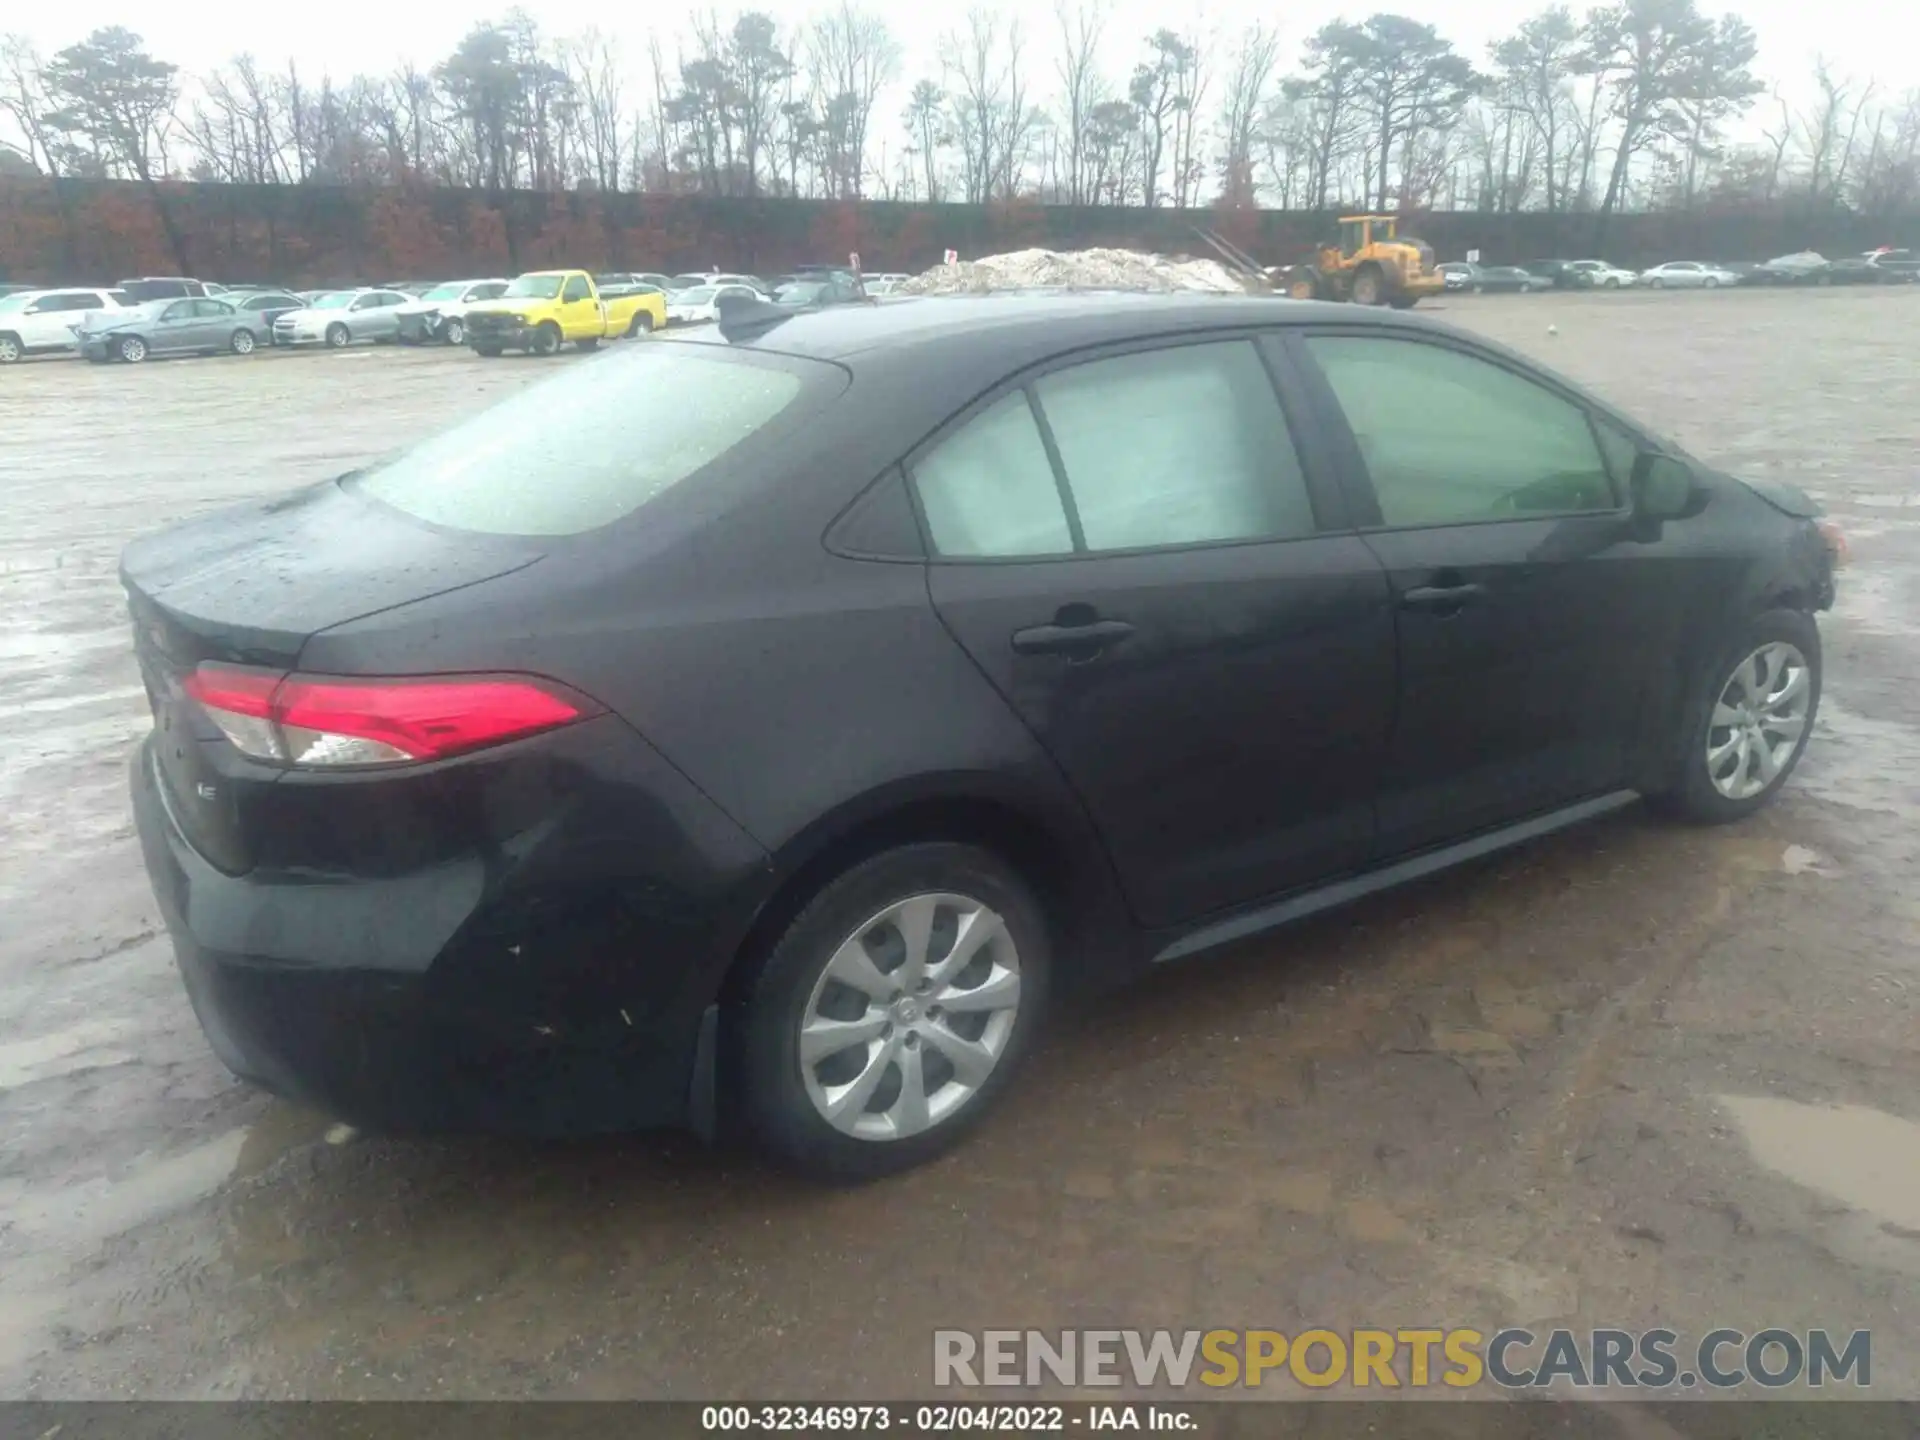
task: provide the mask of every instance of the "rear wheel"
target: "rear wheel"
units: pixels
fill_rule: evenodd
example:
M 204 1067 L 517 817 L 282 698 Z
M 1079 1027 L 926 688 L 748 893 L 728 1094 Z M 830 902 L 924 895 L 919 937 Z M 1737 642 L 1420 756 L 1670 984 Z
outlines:
M 1812 616 L 1799 611 L 1777 609 L 1750 620 L 1718 653 L 1698 683 L 1683 715 L 1672 785 L 1659 799 L 1666 810 L 1704 824 L 1742 819 L 1770 801 L 1799 762 L 1817 716 L 1822 676 L 1821 638 Z
M 632 318 L 626 335 L 630 338 L 650 333 L 654 328 L 654 324 L 651 314 L 646 312 L 639 312 Z
M 1614 289 L 1618 289 L 1620 283 L 1617 277 L 1608 277 L 1604 282 L 1603 288 Z M 1657 286 L 1658 281 L 1654 282 Z
M 760 1143 L 788 1164 L 819 1177 L 846 1180 L 877 1177 L 922 1163 L 957 1142 L 1002 1091 L 1035 1033 L 1050 971 L 1047 930 L 1040 908 L 1020 879 L 991 853 L 969 845 L 923 842 L 886 851 L 851 868 L 821 890 L 788 926 L 752 981 L 736 1039 L 745 1120 Z
M 345 324 L 336 322 L 327 328 L 325 335 L 326 344 L 332 348 L 344 348 L 349 345 L 351 338 L 350 332 Z
M 532 338 L 531 347 L 533 354 L 541 356 L 551 356 L 560 349 L 562 342 L 562 334 L 559 328 L 550 322 L 546 322 L 537 327 Z
M 1656 276 L 1649 279 L 1648 284 L 1649 288 L 1658 290 L 1664 288 L 1664 280 L 1660 277 Z
M 1718 288 L 1719 282 L 1717 278 L 1709 276 L 1704 280 L 1704 287 L 1709 289 Z
M 0 334 L 0 364 L 12 364 L 20 361 L 24 354 L 24 347 L 19 338 L 11 334 Z
M 230 347 L 233 353 L 240 355 L 247 355 L 253 353 L 256 347 L 256 339 L 250 330 L 243 328 L 235 330 L 230 340 Z
M 149 353 L 147 345 L 139 336 L 125 336 L 117 343 L 116 350 L 120 358 L 127 363 L 140 363 L 147 359 Z

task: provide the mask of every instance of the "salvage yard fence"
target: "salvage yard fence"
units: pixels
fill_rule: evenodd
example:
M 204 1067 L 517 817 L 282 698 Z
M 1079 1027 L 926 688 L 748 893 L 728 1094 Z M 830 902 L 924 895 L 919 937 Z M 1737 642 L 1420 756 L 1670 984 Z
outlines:
M 967 205 L 595 192 L 480 191 L 429 187 L 262 186 L 30 179 L 0 179 L 0 281 L 62 283 L 155 273 L 184 273 L 239 283 L 318 284 L 514 273 L 553 264 L 607 270 L 736 269 L 769 273 L 859 253 L 867 270 L 920 271 L 951 249 L 966 258 L 1036 246 L 1057 249 L 1115 246 L 1179 254 L 1202 251 L 1195 230 L 1214 229 L 1267 264 L 1290 263 L 1333 234 L 1337 213 L 1214 208 L 1189 210 L 1043 205 L 1033 200 Z M 1677 258 L 1748 262 L 1808 248 L 1833 256 L 1920 242 L 1920 216 L 1888 217 L 1783 209 L 1768 212 L 1662 211 L 1598 217 L 1579 213 L 1437 211 L 1405 216 L 1402 229 L 1429 242 L 1443 261 L 1476 251 L 1487 264 L 1600 253 L 1616 263 L 1643 266 Z

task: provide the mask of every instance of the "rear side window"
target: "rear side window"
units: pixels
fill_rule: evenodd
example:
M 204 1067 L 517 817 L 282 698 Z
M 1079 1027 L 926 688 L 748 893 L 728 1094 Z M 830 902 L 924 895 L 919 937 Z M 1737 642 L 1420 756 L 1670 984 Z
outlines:
M 1617 503 L 1607 464 L 1585 409 L 1543 386 L 1484 359 L 1452 349 L 1411 340 L 1328 335 L 1308 337 L 1307 344 L 1331 386 L 1359 449 L 1387 527 L 1431 526 L 1612 509 Z
M 1025 391 L 1014 391 L 978 414 L 913 468 L 933 547 L 940 555 L 954 557 L 1001 557 L 1066 553 L 1075 549 L 1060 490 Z
M 1166 348 L 1096 360 L 1047 374 L 987 408 L 913 466 L 913 476 L 935 550 L 955 558 L 1011 557 L 1297 537 L 1315 533 L 1316 523 L 1292 439 L 1265 366 L 1251 341 L 1240 340 Z M 1038 408 L 1061 462 L 1056 472 L 1034 412 Z
M 1136 353 L 1076 366 L 1041 377 L 1033 388 L 1055 439 L 1088 550 L 1107 550 L 1308 535 L 1315 529 L 1309 496 L 1270 377 L 1251 341 L 1233 341 Z
M 502 403 L 362 474 L 355 483 L 362 492 L 429 523 L 483 533 L 537 536 L 576 535 L 614 522 L 722 457 L 781 415 L 802 393 L 803 379 L 791 371 L 702 353 L 696 346 L 660 344 L 634 348 L 521 390 Z M 605 417 L 616 413 L 631 444 L 609 436 Z

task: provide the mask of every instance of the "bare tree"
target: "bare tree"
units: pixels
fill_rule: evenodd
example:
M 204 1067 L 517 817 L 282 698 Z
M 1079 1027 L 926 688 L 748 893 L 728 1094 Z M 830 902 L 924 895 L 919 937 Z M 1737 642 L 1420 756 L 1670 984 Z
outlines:
M 1065 195 L 1071 204 L 1089 204 L 1094 187 L 1089 173 L 1094 113 L 1108 98 L 1097 61 L 1106 17 L 1104 0 L 1056 0 L 1055 15 L 1060 28 L 1061 50 L 1056 63 L 1064 102 L 1061 120 L 1065 167 Z
M 1258 21 L 1246 29 L 1237 42 L 1235 63 L 1227 73 L 1219 126 L 1222 145 L 1221 172 L 1223 197 L 1231 203 L 1251 205 L 1255 198 L 1254 153 L 1256 137 L 1278 56 L 1279 35 Z
M 879 97 L 899 71 L 900 49 L 882 15 L 858 7 L 850 0 L 839 0 L 838 8 L 814 21 L 807 38 L 808 65 L 814 90 L 814 112 L 822 126 L 823 157 L 830 193 L 857 200 L 863 193 L 872 118 Z
M 949 34 L 942 41 L 942 62 L 952 88 L 948 91 L 950 128 L 961 153 L 965 198 L 973 204 L 1015 193 L 1036 119 L 1027 102 L 1024 75 L 1021 66 L 1023 43 L 1018 19 L 1003 23 L 996 12 L 977 7 L 968 13 L 965 34 Z
M 1811 110 L 1799 117 L 1808 170 L 1808 201 L 1811 205 L 1840 202 L 1863 112 L 1875 86 L 1870 81 L 1856 97 L 1852 78 L 1835 78 L 1825 57 L 1816 57 L 1814 80 L 1818 96 Z
M 582 155 L 587 173 L 602 191 L 618 191 L 621 187 L 620 169 L 625 145 L 626 118 L 623 104 L 622 59 L 617 41 L 593 26 L 562 46 L 563 66 L 579 103 L 578 114 Z

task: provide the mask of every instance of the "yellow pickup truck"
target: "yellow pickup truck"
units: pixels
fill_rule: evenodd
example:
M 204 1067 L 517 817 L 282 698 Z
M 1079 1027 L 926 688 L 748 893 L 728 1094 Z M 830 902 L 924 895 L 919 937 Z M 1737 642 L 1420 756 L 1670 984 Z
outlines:
M 577 269 L 528 272 L 513 280 L 500 298 L 470 306 L 464 320 L 468 344 L 480 356 L 495 357 L 507 350 L 523 350 L 539 355 L 553 355 L 567 342 L 589 351 L 606 339 L 637 336 L 665 326 L 665 296 L 657 292 L 602 298 L 589 273 Z

